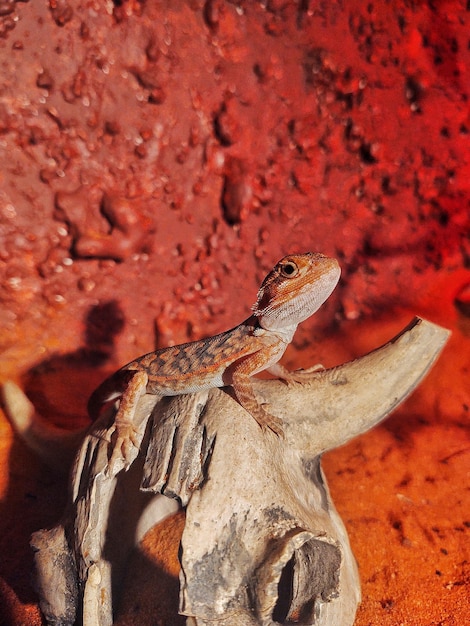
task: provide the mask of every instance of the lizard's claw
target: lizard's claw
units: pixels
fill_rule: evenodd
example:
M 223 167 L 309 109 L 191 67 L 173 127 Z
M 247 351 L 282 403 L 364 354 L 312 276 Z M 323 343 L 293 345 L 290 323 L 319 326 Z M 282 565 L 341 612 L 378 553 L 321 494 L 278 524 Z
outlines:
M 322 364 L 318 363 L 306 369 L 303 369 L 297 370 L 293 373 L 306 374 L 306 375 L 322 370 L 326 369 L 325 368 Z
M 114 475 L 120 470 L 122 465 L 126 469 L 131 465 L 140 447 L 140 439 L 137 432 L 131 423 L 124 422 L 114 424 L 110 434 L 116 433 L 116 438 L 112 445 L 112 453 L 108 465 L 108 472 Z
M 285 375 L 282 379 L 288 386 L 294 385 L 297 383 L 302 383 L 306 382 L 310 379 L 312 374 L 321 370 L 325 369 L 323 365 L 317 364 L 306 369 L 300 369 L 292 371 Z
M 143 434 L 135 426 L 141 422 L 141 418 L 136 413 L 138 403 L 142 396 L 145 395 L 148 378 L 146 371 L 136 371 L 131 374 L 131 378 L 127 382 L 127 387 L 121 395 L 121 399 L 119 405 L 113 424 L 108 432 L 111 435 L 116 434 L 115 441 L 111 439 L 112 451 L 111 457 L 108 464 L 107 473 L 115 476 L 123 467 L 126 471 L 135 459 L 139 451 Z
M 269 429 L 275 434 L 279 437 L 284 438 L 284 434 L 283 423 L 281 419 L 272 415 L 266 411 L 264 409 L 262 415 L 257 415 L 256 420 L 264 432 L 267 429 Z
M 280 438 L 283 439 L 285 438 L 285 435 L 281 420 L 277 418 L 273 418 L 273 421 L 271 422 L 267 425 L 270 430 L 276 435 Z

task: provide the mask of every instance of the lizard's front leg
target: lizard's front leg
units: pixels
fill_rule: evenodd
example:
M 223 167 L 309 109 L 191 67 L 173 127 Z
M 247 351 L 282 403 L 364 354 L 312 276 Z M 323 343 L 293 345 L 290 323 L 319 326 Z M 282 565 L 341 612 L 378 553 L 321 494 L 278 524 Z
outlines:
M 261 357 L 260 353 L 253 353 L 253 354 L 240 360 L 232 366 L 231 377 L 231 384 L 234 390 L 236 396 L 241 405 L 247 410 L 263 429 L 268 428 L 279 436 L 283 436 L 282 420 L 268 413 L 259 403 L 256 397 L 253 389 L 251 376 L 255 372 L 260 371 L 260 361 Z
M 139 449 L 141 441 L 141 434 L 139 434 L 139 423 L 137 422 L 136 409 L 140 398 L 145 395 L 148 381 L 148 377 L 145 371 L 136 371 L 130 379 L 121 399 L 114 421 L 113 427 L 111 433 L 116 432 L 116 439 L 114 443 L 111 457 L 109 463 L 109 473 L 115 473 L 116 463 L 123 461 L 126 468 L 132 463 L 134 454 L 134 448 Z
M 306 382 L 311 379 L 311 374 L 324 369 L 323 365 L 317 364 L 306 369 L 303 369 L 291 371 L 278 362 L 270 366 L 266 371 L 288 383 L 299 383 Z

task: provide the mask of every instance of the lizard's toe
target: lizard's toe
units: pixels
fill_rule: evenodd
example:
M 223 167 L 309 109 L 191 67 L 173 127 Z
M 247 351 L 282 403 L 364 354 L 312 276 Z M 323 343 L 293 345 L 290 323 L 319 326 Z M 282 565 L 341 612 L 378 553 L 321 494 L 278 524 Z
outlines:
M 284 437 L 283 423 L 281 419 L 272 415 L 269 413 L 263 410 L 263 414 L 257 417 L 257 421 L 260 426 L 264 431 L 268 429 L 280 437 Z
M 284 431 L 283 427 L 282 422 L 279 418 L 276 418 L 272 417 L 272 420 L 267 425 L 270 430 L 275 433 L 278 437 L 283 438 L 284 438 Z
M 112 447 L 112 451 L 108 466 L 108 473 L 114 475 L 118 473 L 122 468 L 127 470 L 132 463 L 140 447 L 140 443 L 138 435 L 132 425 L 128 424 L 116 424 L 114 430 L 117 434 L 115 441 L 111 443 Z

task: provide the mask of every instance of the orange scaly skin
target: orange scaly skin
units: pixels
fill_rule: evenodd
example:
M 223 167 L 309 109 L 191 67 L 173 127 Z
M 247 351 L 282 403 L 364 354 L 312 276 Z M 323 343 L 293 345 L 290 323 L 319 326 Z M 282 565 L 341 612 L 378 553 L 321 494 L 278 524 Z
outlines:
M 206 389 L 231 385 L 239 402 L 253 417 L 263 429 L 267 427 L 280 436 L 283 432 L 281 420 L 267 412 L 257 401 L 251 383 L 251 376 L 265 370 L 287 381 L 299 381 L 306 372 L 290 372 L 278 363 L 292 339 L 298 324 L 312 315 L 330 295 L 339 280 L 340 270 L 337 261 L 318 253 L 310 253 L 289 255 L 280 260 L 263 281 L 251 317 L 232 329 L 212 337 L 152 352 L 129 363 L 103 382 L 92 394 L 88 405 L 90 416 L 96 418 L 103 404 L 121 397 L 115 420 L 117 437 L 110 462 L 110 468 L 120 457 L 126 461 L 131 445 L 139 446 L 135 436 L 135 410 L 140 397 L 147 393 L 162 397 L 191 393 Z

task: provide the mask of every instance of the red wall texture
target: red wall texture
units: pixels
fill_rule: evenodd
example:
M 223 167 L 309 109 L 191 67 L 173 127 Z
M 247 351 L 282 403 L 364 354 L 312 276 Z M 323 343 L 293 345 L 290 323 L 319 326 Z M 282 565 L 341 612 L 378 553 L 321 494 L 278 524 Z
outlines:
M 357 625 L 461 625 L 468 619 L 469 535 L 468 433 L 470 348 L 470 7 L 464 1 L 410 2 L 404 0 L 363 2 L 263 1 L 54 0 L 35 2 L 0 1 L 0 377 L 19 381 L 47 420 L 68 428 L 86 423 L 85 401 L 98 380 L 124 362 L 153 349 L 220 332 L 246 318 L 263 275 L 284 253 L 311 250 L 337 257 L 343 269 L 340 285 L 322 311 L 302 326 L 284 362 L 294 368 L 320 362 L 331 366 L 372 349 L 398 332 L 415 313 L 454 330 L 451 341 L 428 379 L 404 406 L 379 428 L 326 457 L 325 467 L 335 501 L 346 523 L 361 571 L 364 598 Z M 30 532 L 58 521 L 63 506 L 65 481 L 48 470 L 17 440 L 1 414 L 0 616 L 6 624 L 40 624 L 30 579 L 32 563 L 28 542 Z M 177 550 L 182 517 L 165 522 L 145 539 L 145 558 L 137 555 L 119 624 L 134 623 L 138 604 L 139 623 L 177 624 Z M 153 560 L 160 577 L 153 583 L 147 560 Z

